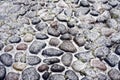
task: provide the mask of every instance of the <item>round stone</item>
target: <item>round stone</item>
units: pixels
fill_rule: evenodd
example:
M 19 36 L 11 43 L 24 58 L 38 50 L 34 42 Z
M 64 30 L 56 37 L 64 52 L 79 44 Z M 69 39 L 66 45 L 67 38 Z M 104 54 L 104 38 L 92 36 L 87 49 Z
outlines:
M 64 54 L 61 58 L 61 60 L 64 65 L 69 67 L 70 66 L 73 59 L 73 57 L 71 53 L 68 53 Z
M 5 52 L 9 52 L 9 51 L 13 50 L 13 45 L 7 45 L 4 49 Z
M 50 80 L 65 80 L 64 75 L 60 74 L 53 74 L 47 79 Z
M 72 65 L 73 70 L 77 71 L 78 72 L 85 68 L 86 66 L 86 64 L 81 62 L 80 60 L 77 60 L 73 62 Z
M 13 36 L 9 38 L 9 42 L 12 43 L 19 43 L 21 41 L 21 37 L 17 36 Z
M 49 69 L 48 65 L 44 64 L 43 64 L 39 66 L 38 69 L 39 72 L 47 71 Z
M 36 65 L 40 63 L 41 61 L 41 59 L 37 56 L 27 56 L 27 63 L 30 65 Z
M 19 50 L 26 50 L 27 48 L 27 44 L 23 43 L 21 43 L 17 45 L 16 49 Z
M 40 23 L 35 26 L 35 28 L 39 31 L 41 31 L 48 27 L 47 23 L 43 22 Z
M 40 40 L 44 40 L 49 38 L 46 34 L 40 33 L 38 33 L 35 35 L 36 39 Z
M 52 36 L 58 37 L 60 35 L 60 31 L 54 28 L 50 27 L 47 29 L 48 34 Z
M 60 43 L 59 39 L 55 38 L 51 38 L 49 42 L 50 45 L 53 46 L 58 46 L 59 42 Z
M 26 61 L 26 54 L 22 52 L 17 52 L 14 57 L 14 61 L 17 62 L 21 62 L 25 63 Z
M 45 72 L 44 74 L 43 72 L 42 78 L 45 80 L 47 80 L 49 77 L 51 73 L 49 72 Z
M 12 72 L 10 72 L 6 75 L 5 80 L 19 80 L 20 74 L 18 73 Z
M 71 40 L 72 39 L 72 35 L 71 35 L 67 33 L 63 34 L 60 38 L 62 40 Z
M 30 45 L 29 50 L 32 54 L 38 54 L 44 47 L 45 49 L 46 44 L 47 43 L 39 41 L 35 41 Z
M 22 80 L 40 80 L 40 75 L 39 74 L 34 67 L 28 67 L 30 68 L 26 68 L 22 73 Z
M 120 71 L 119 71 L 116 69 L 111 69 L 108 73 L 109 76 L 111 80 L 120 80 Z
M 10 66 L 11 66 L 13 62 L 12 57 L 13 56 L 7 53 L 2 53 L 4 54 L 0 55 L 0 60 L 4 65 L 9 67 Z
M 2 65 L 0 65 L 0 80 L 4 80 L 6 73 L 6 68 Z
M 24 37 L 23 41 L 24 40 L 26 42 L 31 42 L 33 39 L 33 35 L 29 33 L 27 33 Z
M 104 63 L 97 59 L 92 59 L 91 62 L 91 66 L 92 66 L 104 71 L 107 69 L 106 65 Z
M 26 68 L 24 67 L 28 66 L 24 63 L 18 62 L 14 63 L 13 62 L 13 67 L 15 70 L 22 71 L 24 69 Z
M 60 44 L 59 48 L 64 51 L 67 52 L 72 52 L 73 53 L 77 51 L 76 47 L 74 45 L 71 41 L 67 40 L 65 41 L 64 41 Z
M 51 71 L 54 72 L 62 72 L 66 69 L 64 67 L 58 64 L 53 64 L 51 67 Z
M 71 70 L 67 70 L 65 73 L 65 77 L 66 76 L 68 80 L 79 80 L 79 79 L 75 72 Z

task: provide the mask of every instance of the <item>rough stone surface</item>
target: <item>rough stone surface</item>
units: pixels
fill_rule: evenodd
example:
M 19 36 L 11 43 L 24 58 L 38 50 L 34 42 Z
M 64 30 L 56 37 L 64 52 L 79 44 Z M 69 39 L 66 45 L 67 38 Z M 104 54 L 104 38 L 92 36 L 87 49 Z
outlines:
M 67 40 L 69 41 L 64 41 L 60 44 L 59 48 L 64 51 L 69 52 L 73 52 L 73 53 L 77 51 L 76 47 L 74 45 L 71 41 Z

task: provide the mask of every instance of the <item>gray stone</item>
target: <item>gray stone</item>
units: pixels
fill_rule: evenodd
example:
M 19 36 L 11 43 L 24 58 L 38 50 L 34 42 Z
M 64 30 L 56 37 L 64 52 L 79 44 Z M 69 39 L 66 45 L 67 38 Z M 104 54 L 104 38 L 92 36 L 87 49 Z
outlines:
M 41 61 L 41 59 L 37 56 L 27 56 L 27 63 L 30 65 L 36 65 L 40 63 Z
M 77 72 L 79 72 L 86 67 L 86 64 L 80 61 L 81 60 L 77 60 L 73 62 L 71 66 L 73 69 L 74 70 Z
M 37 24 L 41 22 L 40 18 L 36 17 L 34 17 L 34 19 L 33 17 L 31 21 L 32 23 L 33 24 Z
M 60 31 L 58 29 L 56 30 L 55 28 L 49 27 L 47 30 L 48 34 L 52 36 L 58 37 L 60 35 Z
M 104 11 L 102 14 L 97 17 L 96 21 L 99 22 L 104 22 L 108 20 L 111 16 L 109 12 L 110 11 Z
M 61 58 L 61 60 L 64 65 L 69 67 L 71 65 L 73 58 L 72 54 L 71 53 L 68 53 L 64 54 Z
M 6 73 L 6 68 L 2 65 L 0 65 L 0 80 L 4 80 Z
M 26 63 L 26 54 L 22 52 L 17 52 L 14 56 L 14 61 L 17 62 L 21 62 Z
M 94 50 L 94 55 L 99 58 L 103 59 L 106 58 L 106 57 L 110 52 L 109 48 L 108 48 L 104 46 L 96 48 L 95 52 Z
M 117 63 L 118 65 L 119 59 L 119 57 L 113 54 L 109 54 L 104 60 L 106 61 L 106 64 L 107 62 L 109 66 L 114 67 Z
M 72 35 L 67 33 L 63 34 L 60 38 L 62 40 L 71 40 L 72 39 Z
M 68 33 L 69 33 L 74 36 L 75 36 L 80 32 L 76 29 L 73 28 L 69 29 L 68 28 Z
M 4 65 L 9 67 L 10 66 L 11 66 L 13 62 L 12 57 L 13 56 L 7 53 L 5 53 L 0 55 L 0 60 Z
M 36 33 L 35 38 L 36 36 L 36 39 L 44 40 L 49 38 L 46 34 L 40 33 Z
M 46 43 L 39 41 L 35 41 L 30 45 L 29 50 L 32 54 L 38 54 L 44 47 L 45 49 Z
M 40 76 L 36 69 L 33 67 L 28 67 L 30 68 L 26 68 L 22 73 L 22 79 L 25 80 L 40 80 Z
M 64 75 L 60 74 L 53 74 L 47 79 L 50 80 L 65 80 Z
M 79 47 L 84 46 L 84 45 L 86 42 L 85 38 L 80 35 L 76 35 L 73 40 L 75 41 L 75 42 Z
M 64 66 L 57 64 L 53 64 L 50 69 L 51 69 L 52 72 L 63 72 L 65 70 Z
M 100 73 L 98 75 L 98 80 L 107 80 L 107 75 Z
M 120 55 L 120 45 L 117 45 L 116 49 L 115 47 L 115 53 L 118 55 Z
M 68 52 L 72 52 L 73 53 L 77 51 L 76 47 L 74 45 L 71 41 L 67 40 L 65 41 L 64 41 L 60 44 L 59 48 L 64 51 Z
M 60 50 L 52 48 L 48 48 L 44 50 L 43 50 L 42 54 L 43 56 L 47 56 L 51 57 L 54 56 L 61 56 L 64 52 Z
M 39 31 L 41 31 L 48 27 L 47 23 L 43 22 L 40 23 L 35 26 L 35 28 Z
M 57 38 L 51 38 L 49 42 L 50 45 L 53 46 L 58 46 L 60 42 L 61 41 Z
M 56 26 L 58 26 L 58 31 L 59 29 L 60 34 L 65 34 L 67 31 L 67 27 L 63 24 L 60 23 Z
M 21 40 L 22 39 L 18 36 L 13 36 L 9 38 L 9 42 L 12 43 L 19 43 Z
M 118 2 L 116 1 L 109 1 L 108 4 L 113 7 L 116 7 L 118 4 Z
M 67 22 L 69 19 L 69 17 L 63 14 L 58 14 L 57 17 L 58 20 L 63 22 Z
M 67 70 L 65 73 L 65 77 L 66 76 L 68 80 L 79 80 L 79 79 L 75 72 L 71 70 Z
M 2 50 L 4 46 L 4 45 L 1 41 L 0 43 L 0 50 Z
M 56 63 L 59 63 L 60 61 L 60 59 L 56 58 L 47 58 L 49 59 L 44 59 L 43 62 L 49 65 Z
M 107 23 L 108 27 L 113 28 L 117 28 L 118 24 L 117 26 L 117 21 L 114 19 L 108 19 L 106 23 Z
M 89 62 L 93 57 L 94 59 L 94 57 L 90 51 L 83 51 L 85 52 L 80 52 L 74 55 L 76 58 L 84 62 Z
M 18 73 L 12 72 L 10 72 L 6 75 L 5 80 L 19 80 L 20 74 Z
M 80 6 L 87 7 L 89 7 L 90 6 L 88 1 L 84 0 L 81 0 L 80 2 Z
M 112 42 L 116 43 L 120 43 L 120 33 L 113 33 L 110 38 Z
M 86 7 L 81 7 L 75 10 L 75 14 L 73 14 L 77 17 L 83 15 L 85 15 L 89 13 L 90 9 Z
M 42 78 L 45 80 L 47 80 L 49 77 L 51 73 L 49 72 L 45 72 L 44 74 L 43 72 Z
M 119 71 L 116 69 L 111 69 L 108 73 L 109 76 L 111 80 L 120 80 L 120 71 Z

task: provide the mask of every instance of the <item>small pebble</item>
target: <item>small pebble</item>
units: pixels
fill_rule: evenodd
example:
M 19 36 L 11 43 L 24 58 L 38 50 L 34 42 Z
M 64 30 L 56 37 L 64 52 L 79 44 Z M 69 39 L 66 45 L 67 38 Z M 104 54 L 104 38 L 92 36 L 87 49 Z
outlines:
M 9 51 L 13 50 L 13 45 L 7 45 L 4 49 L 5 52 L 9 52 Z
M 13 63 L 13 67 L 14 69 L 19 71 L 23 71 L 27 65 L 25 63 L 17 62 L 15 63 Z
M 23 43 L 21 43 L 17 45 L 16 49 L 19 50 L 26 50 L 27 48 L 27 44 Z
M 27 33 L 24 37 L 23 41 L 24 40 L 26 42 L 31 42 L 33 39 L 33 35 L 29 33 Z
M 13 36 L 9 38 L 9 42 L 12 43 L 19 43 L 21 40 L 22 39 L 18 36 Z
M 50 45 L 53 46 L 58 46 L 60 42 L 60 40 L 56 38 L 51 38 L 49 42 Z
M 50 69 L 51 69 L 52 72 L 62 72 L 66 69 L 61 65 L 57 64 L 53 64 Z
M 38 33 L 35 35 L 36 39 L 40 40 L 44 40 L 49 38 L 46 34 L 40 33 Z
M 47 64 L 43 64 L 39 66 L 38 69 L 39 72 L 43 72 L 48 70 L 49 68 Z

